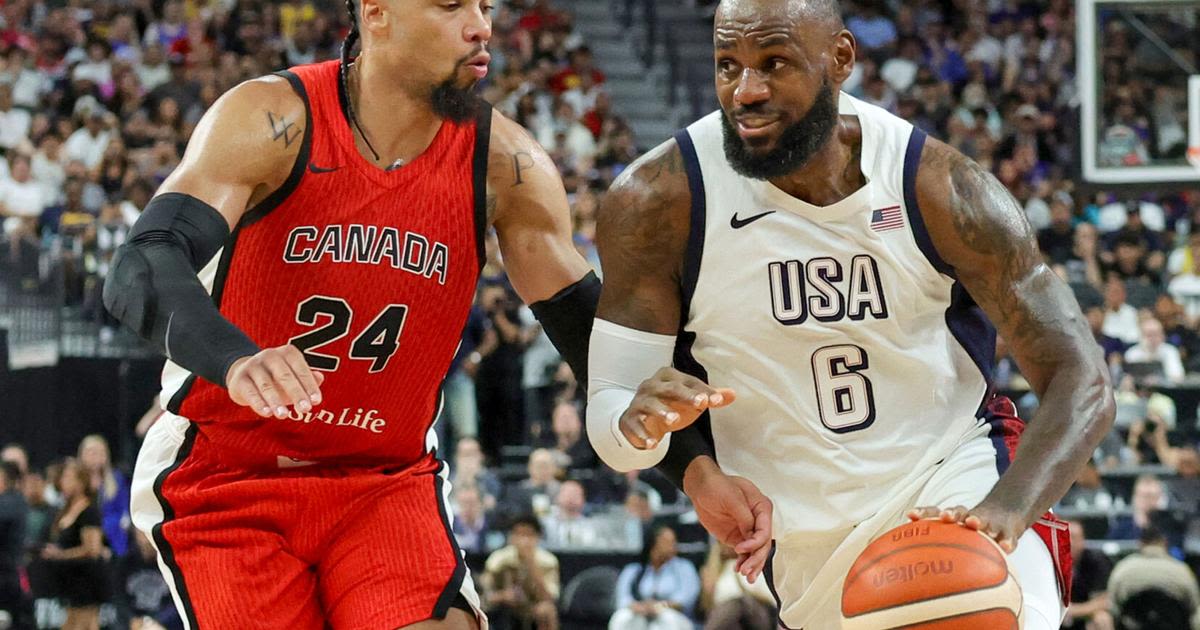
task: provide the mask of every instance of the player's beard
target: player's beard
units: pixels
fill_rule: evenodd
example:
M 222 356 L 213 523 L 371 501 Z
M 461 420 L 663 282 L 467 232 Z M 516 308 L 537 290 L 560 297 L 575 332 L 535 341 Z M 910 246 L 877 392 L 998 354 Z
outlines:
M 725 154 L 735 171 L 746 177 L 763 180 L 784 176 L 804 166 L 828 140 L 836 124 L 839 109 L 832 88 L 826 79 L 807 113 L 799 120 L 787 126 L 778 137 L 775 147 L 766 153 L 755 153 L 739 135 L 736 127 L 727 114 L 722 115 Z
M 460 73 L 465 62 L 478 54 L 474 52 L 459 61 L 448 78 L 435 86 L 430 95 L 430 102 L 433 110 L 438 116 L 456 123 L 462 123 L 472 120 L 478 111 L 479 99 L 473 91 L 479 81 L 472 81 L 465 87 L 461 85 Z

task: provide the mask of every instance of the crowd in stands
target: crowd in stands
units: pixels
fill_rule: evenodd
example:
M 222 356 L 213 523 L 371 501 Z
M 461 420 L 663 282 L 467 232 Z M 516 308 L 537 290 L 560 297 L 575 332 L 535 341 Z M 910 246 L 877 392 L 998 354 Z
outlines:
M 904 117 L 978 161 L 1004 183 L 1025 210 L 1047 262 L 1073 289 L 1119 386 L 1119 423 L 1060 506 L 1074 521 L 1075 590 L 1067 627 L 1103 630 L 1136 611 L 1178 609 L 1184 619 L 1200 609 L 1194 575 L 1181 560 L 1200 545 L 1200 464 L 1194 415 L 1166 395 L 1200 370 L 1200 190 L 1127 196 L 1079 188 L 1079 97 L 1075 71 L 1075 5 L 1068 0 L 925 0 L 881 3 L 845 1 L 846 24 L 859 42 L 859 64 L 844 90 Z M 583 432 L 581 389 L 508 283 L 494 237 L 489 237 L 486 266 L 460 351 L 446 380 L 441 443 L 452 464 L 454 530 L 497 628 L 586 627 L 572 615 L 603 614 L 615 628 L 774 628 L 774 600 L 762 585 L 738 579 L 730 550 L 708 543 L 684 497 L 654 471 L 620 476 L 599 463 Z M 332 59 L 349 24 L 343 4 L 329 0 L 110 0 L 78 1 L 8 0 L 0 5 L 0 261 L 4 290 L 37 291 L 50 279 L 65 282 L 66 303 L 114 330 L 97 297 L 110 258 L 159 184 L 176 165 L 199 118 L 222 93 L 242 81 L 293 65 Z M 0 625 L 79 628 L 182 628 L 156 564 L 154 546 L 128 524 L 128 462 L 112 462 L 103 439 L 92 435 L 68 458 L 34 467 L 18 444 L 3 449 L 0 482 Z M 606 76 L 565 12 L 547 0 L 510 0 L 496 3 L 491 74 L 480 93 L 542 142 L 564 175 L 579 251 L 596 266 L 595 209 L 614 177 L 643 150 L 605 89 Z M 1116 19 L 1105 26 L 1102 154 L 1109 162 L 1129 165 L 1179 157 L 1179 95 L 1154 86 L 1158 60 Z M 1030 418 L 1037 403 L 1001 338 L 995 379 Z M 568 557 L 600 559 L 567 576 Z M 695 2 L 698 20 L 711 19 L 712 0 Z M 590 596 L 608 583 L 608 608 Z M 1123 542 L 1116 550 L 1086 539 Z

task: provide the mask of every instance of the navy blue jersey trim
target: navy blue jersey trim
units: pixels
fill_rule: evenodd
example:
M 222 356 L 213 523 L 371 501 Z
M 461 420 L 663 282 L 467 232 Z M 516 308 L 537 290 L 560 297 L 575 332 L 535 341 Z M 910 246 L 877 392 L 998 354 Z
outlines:
M 774 559 L 777 552 L 776 541 L 771 541 L 771 550 L 763 569 L 762 577 L 765 578 L 768 589 L 775 601 L 776 607 L 776 612 L 781 614 L 782 604 L 776 588 L 774 578 Z M 785 630 L 793 630 L 783 622 L 782 618 L 777 614 L 777 622 L 779 626 Z
M 474 223 L 478 268 L 481 273 L 486 261 L 485 246 L 487 223 L 486 190 L 492 116 L 492 106 L 481 99 L 478 106 L 479 110 L 476 123 L 476 138 L 472 166 L 473 171 Z
M 680 290 L 680 325 L 672 364 L 676 369 L 708 382 L 707 370 L 696 360 L 692 352 L 697 334 L 686 330 L 692 300 L 697 284 L 703 252 L 706 227 L 706 202 L 702 171 L 693 141 L 687 131 L 683 130 L 676 134 L 675 139 L 682 157 L 691 195 L 689 236 L 684 258 Z M 709 411 L 705 411 L 691 426 L 684 430 L 673 433 L 669 449 L 658 469 L 678 488 L 683 489 L 683 475 L 691 461 L 700 454 L 707 454 L 716 459 Z
M 953 268 L 943 260 L 937 251 L 927 230 L 919 208 L 917 197 L 917 176 L 923 151 L 928 134 L 918 128 L 914 127 L 909 139 L 905 155 L 903 174 L 903 192 L 907 217 L 917 245 L 934 268 L 941 273 L 955 278 Z

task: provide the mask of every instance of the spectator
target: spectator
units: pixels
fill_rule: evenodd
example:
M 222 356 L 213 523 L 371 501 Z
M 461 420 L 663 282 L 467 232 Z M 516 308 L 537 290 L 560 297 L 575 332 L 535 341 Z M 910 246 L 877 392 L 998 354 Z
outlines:
M 478 305 L 471 307 L 458 350 L 448 370 L 443 389 L 445 400 L 443 411 L 456 439 L 478 437 L 478 415 L 475 380 L 482 360 L 494 350 L 497 343 L 496 334 L 482 309 Z
M 101 516 L 102 526 L 106 539 L 114 554 L 123 557 L 128 549 L 131 520 L 129 515 L 130 493 L 130 482 L 122 472 L 114 468 L 111 461 L 111 453 L 106 440 L 102 436 L 93 434 L 86 437 L 80 443 L 78 455 L 79 461 L 88 472 Z
M 522 410 L 523 404 L 521 387 L 523 352 L 518 299 L 508 290 L 506 277 L 486 278 L 480 292 L 480 305 L 497 335 L 497 347 L 482 360 L 476 374 L 476 398 L 481 430 L 480 441 L 486 454 L 497 461 L 503 445 L 524 443 L 525 432 Z
M 584 547 L 598 547 L 599 535 L 594 524 L 585 516 L 586 494 L 582 484 L 575 480 L 567 480 L 560 484 L 553 508 L 543 520 L 543 528 L 546 533 L 546 543 L 549 548 L 566 550 Z
M 568 53 L 568 65 L 549 80 L 549 88 L 556 94 L 561 94 L 568 91 L 579 88 L 589 83 L 593 86 L 602 86 L 606 81 L 606 76 L 599 69 L 595 68 L 593 54 L 588 46 L 579 46 Z M 577 109 L 576 111 L 580 116 L 587 109 Z
M 491 625 L 498 630 L 529 628 L 536 630 L 554 630 L 558 629 L 557 602 L 560 588 L 558 558 L 539 546 L 542 529 L 537 518 L 530 515 L 517 518 L 511 523 L 508 545 L 492 553 L 487 559 L 481 582 L 488 606 Z
M 11 443 L 5 445 L 0 451 L 0 462 L 9 462 L 14 464 L 17 468 L 19 473 L 22 477 L 30 472 L 29 465 L 29 458 L 28 453 L 22 445 L 15 443 Z
M 112 133 L 108 128 L 111 115 L 100 105 L 93 100 L 88 103 L 81 100 L 82 105 L 78 109 L 83 120 L 84 125 L 71 134 L 65 143 L 64 152 L 67 160 L 80 160 L 89 171 L 97 167 L 102 159 L 106 148 L 112 137 Z
M 552 417 L 552 425 L 554 442 L 553 451 L 560 467 L 569 470 L 593 470 L 598 466 L 597 456 L 583 433 L 583 425 L 578 408 L 574 402 L 569 400 L 562 400 L 555 405 Z
M 1076 521 L 1069 521 L 1071 553 L 1073 569 L 1071 591 L 1071 601 L 1062 626 L 1063 630 L 1113 630 L 1114 626 L 1112 617 L 1109 611 L 1107 588 L 1111 567 L 1109 560 L 1103 553 L 1086 547 L 1086 540 L 1082 524 Z
M 1179 621 L 1190 620 L 1191 630 L 1200 630 L 1200 615 L 1196 614 L 1200 607 L 1200 590 L 1195 576 L 1185 563 L 1169 556 L 1167 549 L 1167 540 L 1156 527 L 1147 527 L 1139 536 L 1140 547 L 1139 551 L 1121 560 L 1113 569 L 1107 585 L 1113 616 L 1120 627 L 1138 627 L 1125 622 L 1126 618 L 1135 615 L 1130 609 L 1140 595 L 1153 591 L 1161 592 L 1179 611 Z M 1155 599 L 1160 614 L 1170 614 L 1161 599 Z
M 1038 232 L 1038 244 L 1042 253 L 1051 263 L 1064 264 L 1073 258 L 1077 243 L 1072 222 L 1073 218 L 1073 204 L 1069 195 L 1061 193 L 1055 195 L 1050 206 L 1050 225 Z
M 1127 363 L 1159 362 L 1162 367 L 1162 375 L 1166 384 L 1176 385 L 1183 380 L 1185 373 L 1178 349 L 1166 342 L 1165 336 L 1162 325 L 1158 320 L 1152 317 L 1144 318 L 1139 326 L 1141 334 L 1139 343 L 1128 349 L 1125 353 L 1124 358 Z
M 877 4 L 873 2 L 858 3 L 858 8 L 846 22 L 846 26 L 853 34 L 860 47 L 869 56 L 874 50 L 889 48 L 896 42 L 898 35 L 896 27 L 893 21 L 882 14 Z
M 515 487 L 510 487 L 506 493 L 505 502 L 505 510 L 509 515 L 532 513 L 540 517 L 549 513 L 552 499 L 558 495 L 559 485 L 558 478 L 561 472 L 551 451 L 540 448 L 530 452 L 527 466 L 528 478 L 522 481 Z
M 453 494 L 455 504 L 452 530 L 460 548 L 467 554 L 483 554 L 488 551 L 487 542 L 487 536 L 489 532 L 489 524 L 479 492 L 476 487 L 456 488 Z
M 117 581 L 116 598 L 120 618 L 128 621 L 130 630 L 183 630 L 184 626 L 172 599 L 171 591 L 158 567 L 156 550 L 143 532 L 135 530 L 134 543 L 129 554 L 119 560 L 116 572 Z
M 1094 461 L 1089 460 L 1086 466 L 1059 504 L 1069 509 L 1108 509 L 1112 503 L 1112 496 L 1105 487 Z M 1112 461 L 1105 466 L 1111 468 L 1116 464 L 1117 457 L 1114 453 Z M 1118 437 L 1116 438 L 1118 448 L 1122 445 Z M 1113 438 L 1117 437 L 1114 431 Z
M 8 83 L 0 82 L 0 149 L 7 151 L 12 151 L 22 148 L 28 148 L 29 141 L 28 134 L 32 119 L 30 113 L 24 109 L 14 107 L 12 92 L 12 88 Z
M 4 218 L 2 223 L 3 233 L 11 237 L 36 233 L 37 220 L 46 205 L 43 188 L 32 178 L 30 158 L 24 155 L 18 154 L 12 157 L 9 178 L 0 178 L 0 217 Z
M 96 499 L 89 473 L 80 463 L 69 460 L 63 466 L 59 489 L 65 503 L 53 522 L 50 532 L 50 543 L 43 548 L 40 555 L 48 563 L 50 580 L 54 587 L 56 595 L 66 602 L 67 618 L 62 630 L 94 630 L 99 628 L 99 607 L 109 599 L 109 583 L 105 559 L 108 554 L 101 525 L 100 513 L 96 506 Z
M 1082 222 L 1074 227 L 1074 243 L 1070 256 L 1065 263 L 1068 273 L 1068 282 L 1072 283 L 1072 288 L 1081 287 L 1086 287 L 1093 292 L 1098 292 L 1104 289 L 1104 285 L 1102 273 L 1102 265 L 1098 250 L 1099 238 L 1097 228 L 1092 223 Z
M 1099 304 L 1090 305 L 1084 309 L 1094 338 L 1102 350 L 1107 362 L 1111 365 L 1114 361 L 1119 363 L 1124 356 L 1125 344 L 1118 339 L 1111 337 L 1104 332 L 1105 312 L 1104 307 Z
M 1189 320 L 1195 323 L 1200 316 L 1200 228 L 1188 235 L 1188 246 L 1178 248 L 1171 254 L 1167 264 L 1167 274 L 1170 279 L 1166 289 L 1183 307 Z
M 496 475 L 484 466 L 484 457 L 478 441 L 473 438 L 467 437 L 459 440 L 456 445 L 454 461 L 452 468 L 451 484 L 455 491 L 466 489 L 473 489 L 477 491 L 485 511 L 490 511 L 495 507 L 496 501 L 502 490 L 500 482 Z
M 21 492 L 21 474 L 16 464 L 7 461 L 0 464 L 0 611 L 6 612 L 13 618 L 21 617 L 24 606 L 24 596 L 20 581 L 19 571 L 25 551 L 25 531 L 28 507 Z
M 1104 294 L 1105 316 L 1102 330 L 1105 335 L 1118 339 L 1124 343 L 1131 345 L 1138 343 L 1141 332 L 1139 327 L 1137 310 L 1133 307 L 1126 303 L 1127 292 L 1124 283 L 1117 277 L 1110 275 L 1106 281 Z
M 700 587 L 699 575 L 691 562 L 677 556 L 675 531 L 667 525 L 655 529 L 646 540 L 639 562 L 628 564 L 621 572 L 616 585 L 616 610 L 609 622 L 609 630 L 692 630 L 693 624 L 690 617 L 699 595 Z
M 1156 477 L 1152 475 L 1140 475 L 1135 482 L 1132 500 L 1132 514 L 1128 516 L 1118 516 L 1114 521 L 1108 533 L 1107 538 L 1115 540 L 1137 540 L 1146 529 L 1150 527 L 1152 518 L 1155 513 L 1165 507 L 1166 496 L 1162 482 Z
M 555 374 L 563 361 L 529 307 L 523 306 L 519 310 L 522 340 L 526 348 L 523 359 L 522 388 L 524 392 L 524 403 L 525 419 L 531 444 L 553 445 L 554 436 L 550 431 L 555 399 L 559 389 Z M 560 462 L 565 467 L 567 463 Z
M 774 630 L 778 627 L 776 606 L 772 595 L 764 580 L 758 580 L 752 585 L 736 571 L 737 555 L 731 548 L 714 540 L 710 546 L 707 559 L 700 573 L 701 584 L 700 605 L 707 615 L 703 630 Z

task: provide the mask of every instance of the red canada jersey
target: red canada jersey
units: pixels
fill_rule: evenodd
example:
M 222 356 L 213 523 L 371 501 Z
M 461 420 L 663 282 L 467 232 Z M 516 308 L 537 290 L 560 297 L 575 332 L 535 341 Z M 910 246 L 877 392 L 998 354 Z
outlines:
M 303 143 L 292 173 L 281 189 L 247 212 L 216 259 L 201 274 L 222 314 L 263 349 L 290 343 L 302 350 L 311 367 L 325 372 L 321 404 L 307 414 L 294 411 L 288 419 L 265 418 L 232 402 L 225 389 L 186 373 L 169 362 L 164 372 L 164 396 L 169 410 L 196 423 L 201 433 L 230 463 L 257 468 L 289 467 L 309 462 L 359 466 L 408 466 L 423 460 L 433 445 L 430 429 L 438 411 L 440 385 L 456 351 L 474 296 L 482 258 L 490 108 L 482 104 L 478 119 L 462 124 L 445 120 L 428 150 L 402 168 L 386 171 L 365 160 L 357 150 L 345 111 L 337 61 L 296 67 L 282 74 L 307 104 L 307 122 L 271 120 L 279 141 Z

